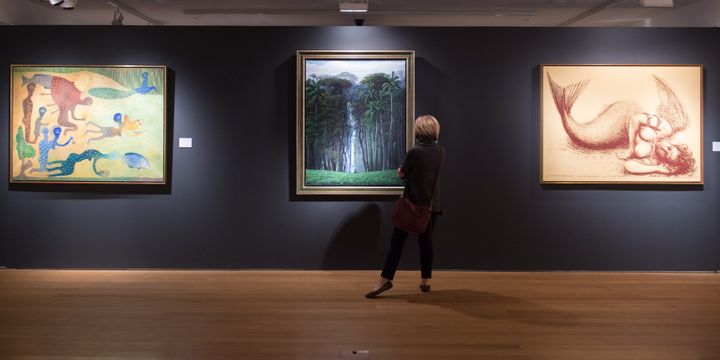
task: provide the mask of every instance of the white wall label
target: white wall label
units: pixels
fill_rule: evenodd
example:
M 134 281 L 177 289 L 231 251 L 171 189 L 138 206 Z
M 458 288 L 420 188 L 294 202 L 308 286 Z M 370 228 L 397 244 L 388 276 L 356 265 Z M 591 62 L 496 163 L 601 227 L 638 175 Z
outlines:
M 179 147 L 182 148 L 192 148 L 192 138 L 179 138 Z
M 712 151 L 715 152 L 720 152 L 720 142 L 715 141 L 713 142 L 712 143 Z

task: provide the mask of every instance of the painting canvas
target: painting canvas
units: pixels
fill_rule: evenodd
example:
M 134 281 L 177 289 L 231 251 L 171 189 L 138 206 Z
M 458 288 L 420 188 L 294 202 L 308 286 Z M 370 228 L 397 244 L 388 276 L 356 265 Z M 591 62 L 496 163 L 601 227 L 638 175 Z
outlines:
M 412 140 L 414 51 L 374 51 L 353 52 L 331 51 L 298 51 L 297 170 L 297 194 L 400 194 L 403 184 L 396 173 Z
M 165 66 L 64 66 L 12 65 L 11 70 L 10 151 L 10 183 L 81 183 L 165 184 L 166 180 L 165 147 L 166 124 L 165 120 L 166 70 Z
M 543 65 L 541 72 L 541 183 L 703 184 L 703 154 L 702 150 L 703 128 L 703 71 L 701 65 Z

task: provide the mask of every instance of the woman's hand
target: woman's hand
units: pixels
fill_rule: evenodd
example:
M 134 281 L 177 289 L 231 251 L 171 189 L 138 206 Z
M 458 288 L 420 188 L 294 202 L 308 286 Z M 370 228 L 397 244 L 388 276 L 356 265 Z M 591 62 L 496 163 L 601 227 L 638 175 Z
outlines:
M 398 178 L 399 177 L 404 179 L 406 174 L 402 171 L 402 168 L 398 168 L 397 171 Z

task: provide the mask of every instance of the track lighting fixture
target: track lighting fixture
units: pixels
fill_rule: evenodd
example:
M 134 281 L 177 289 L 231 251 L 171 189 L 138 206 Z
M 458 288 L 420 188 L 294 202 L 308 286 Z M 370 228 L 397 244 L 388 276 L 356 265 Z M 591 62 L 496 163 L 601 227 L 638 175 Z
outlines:
M 77 3 L 77 0 L 64 0 L 62 4 L 61 5 L 62 8 L 66 10 L 70 10 L 74 9 Z
M 49 3 L 54 6 L 60 5 L 61 8 L 65 10 L 71 10 L 75 8 L 78 0 L 48 0 Z
M 113 19 L 111 23 L 111 25 L 123 25 L 124 16 L 122 12 L 119 8 L 116 8 L 113 15 Z

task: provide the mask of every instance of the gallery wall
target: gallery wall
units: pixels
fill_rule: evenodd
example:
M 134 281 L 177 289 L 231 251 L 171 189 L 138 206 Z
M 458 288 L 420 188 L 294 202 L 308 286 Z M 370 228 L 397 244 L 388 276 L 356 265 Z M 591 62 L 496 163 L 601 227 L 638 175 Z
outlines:
M 9 69 L 10 64 L 167 64 L 172 78 L 172 182 L 163 191 L 120 188 L 54 190 L 50 187 L 10 189 L 6 165 L 0 177 L 0 266 L 15 268 L 250 268 L 373 269 L 381 267 L 391 231 L 390 216 L 393 198 L 331 197 L 300 198 L 294 195 L 295 51 L 299 49 L 408 49 L 416 51 L 416 114 L 432 113 L 442 124 L 441 140 L 448 153 L 443 183 L 445 211 L 436 228 L 436 268 L 452 269 L 509 270 L 714 270 L 720 268 L 720 205 L 718 154 L 711 151 L 711 142 L 720 140 L 718 121 L 720 114 L 720 31 L 716 29 L 466 28 L 382 28 L 360 27 L 303 28 L 165 27 L 40 27 L 5 26 L 0 28 L 3 45 L 0 66 Z M 539 64 L 702 64 L 704 68 L 704 186 L 543 186 L 539 184 Z M 408 241 L 402 267 L 417 267 L 416 242 Z M 0 108 L 8 109 L 8 70 L 0 74 Z M 0 158 L 8 160 L 8 125 L 0 127 Z M 177 148 L 177 137 L 193 137 L 192 149 Z

